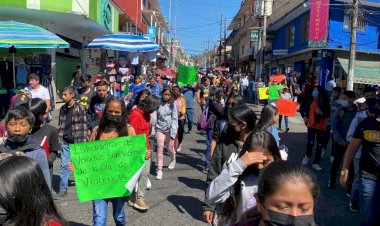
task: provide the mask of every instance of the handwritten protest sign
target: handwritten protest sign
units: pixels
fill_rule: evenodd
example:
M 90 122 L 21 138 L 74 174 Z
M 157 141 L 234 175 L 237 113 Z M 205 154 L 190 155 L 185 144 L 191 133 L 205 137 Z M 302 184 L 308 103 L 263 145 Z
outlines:
M 140 135 L 136 136 L 129 136 L 112 139 L 102 140 L 70 145 L 71 160 L 75 168 L 74 174 L 79 201 L 83 202 L 91 200 L 110 198 L 129 196 L 133 190 L 145 161 L 146 150 L 146 139 L 145 135 Z
M 265 100 L 269 98 L 267 97 L 269 97 L 267 93 L 268 89 L 268 87 L 265 87 L 257 89 L 259 90 L 259 99 L 261 100 Z
M 187 85 L 192 84 L 197 82 L 197 77 L 198 67 L 194 66 L 188 66 L 180 65 L 178 66 L 177 81 L 178 85 L 182 87 Z
M 282 85 L 273 85 L 268 87 L 269 91 L 269 95 L 268 99 L 271 100 L 276 100 L 280 98 L 279 90 L 283 89 L 282 88 Z
M 280 115 L 287 116 L 296 116 L 298 107 L 298 103 L 290 100 L 280 99 L 276 101 L 278 102 L 277 103 L 276 106 Z

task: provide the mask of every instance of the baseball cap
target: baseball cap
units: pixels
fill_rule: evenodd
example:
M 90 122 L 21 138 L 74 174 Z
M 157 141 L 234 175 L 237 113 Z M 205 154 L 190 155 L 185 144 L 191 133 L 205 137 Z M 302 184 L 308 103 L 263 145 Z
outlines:
M 356 99 L 354 102 L 355 105 L 360 104 L 362 104 L 366 102 L 366 99 L 363 97 Z

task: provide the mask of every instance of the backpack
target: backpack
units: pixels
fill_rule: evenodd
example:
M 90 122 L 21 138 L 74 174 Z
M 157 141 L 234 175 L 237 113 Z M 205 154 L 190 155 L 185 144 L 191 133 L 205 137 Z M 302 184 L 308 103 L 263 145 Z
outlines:
M 205 131 L 207 127 L 207 120 L 208 106 L 206 106 L 205 110 L 202 112 L 198 118 L 197 126 L 197 130 L 200 132 Z
M 3 153 L 7 153 L 13 155 L 15 155 L 17 151 L 18 152 L 24 152 L 24 153 L 32 151 L 42 147 L 39 145 L 34 143 L 30 143 L 16 149 L 11 149 L 8 145 L 4 144 L 0 145 L 0 154 Z

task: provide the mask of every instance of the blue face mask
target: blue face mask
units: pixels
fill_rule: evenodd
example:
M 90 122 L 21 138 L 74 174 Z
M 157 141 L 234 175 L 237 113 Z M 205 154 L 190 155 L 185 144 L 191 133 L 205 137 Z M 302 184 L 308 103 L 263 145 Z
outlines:
M 312 95 L 314 97 L 318 97 L 319 93 L 319 91 L 317 90 L 313 90 Z

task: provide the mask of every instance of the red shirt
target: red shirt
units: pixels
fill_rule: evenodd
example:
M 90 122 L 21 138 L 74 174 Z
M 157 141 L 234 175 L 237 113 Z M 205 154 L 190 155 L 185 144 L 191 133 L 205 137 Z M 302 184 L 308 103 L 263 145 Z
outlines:
M 131 111 L 129 118 L 130 125 L 134 128 L 136 135 L 143 134 L 147 135 L 146 136 L 147 149 L 150 150 L 150 144 L 148 140 L 150 133 L 151 124 L 150 123 L 150 115 L 145 113 L 138 107 L 137 107 Z

